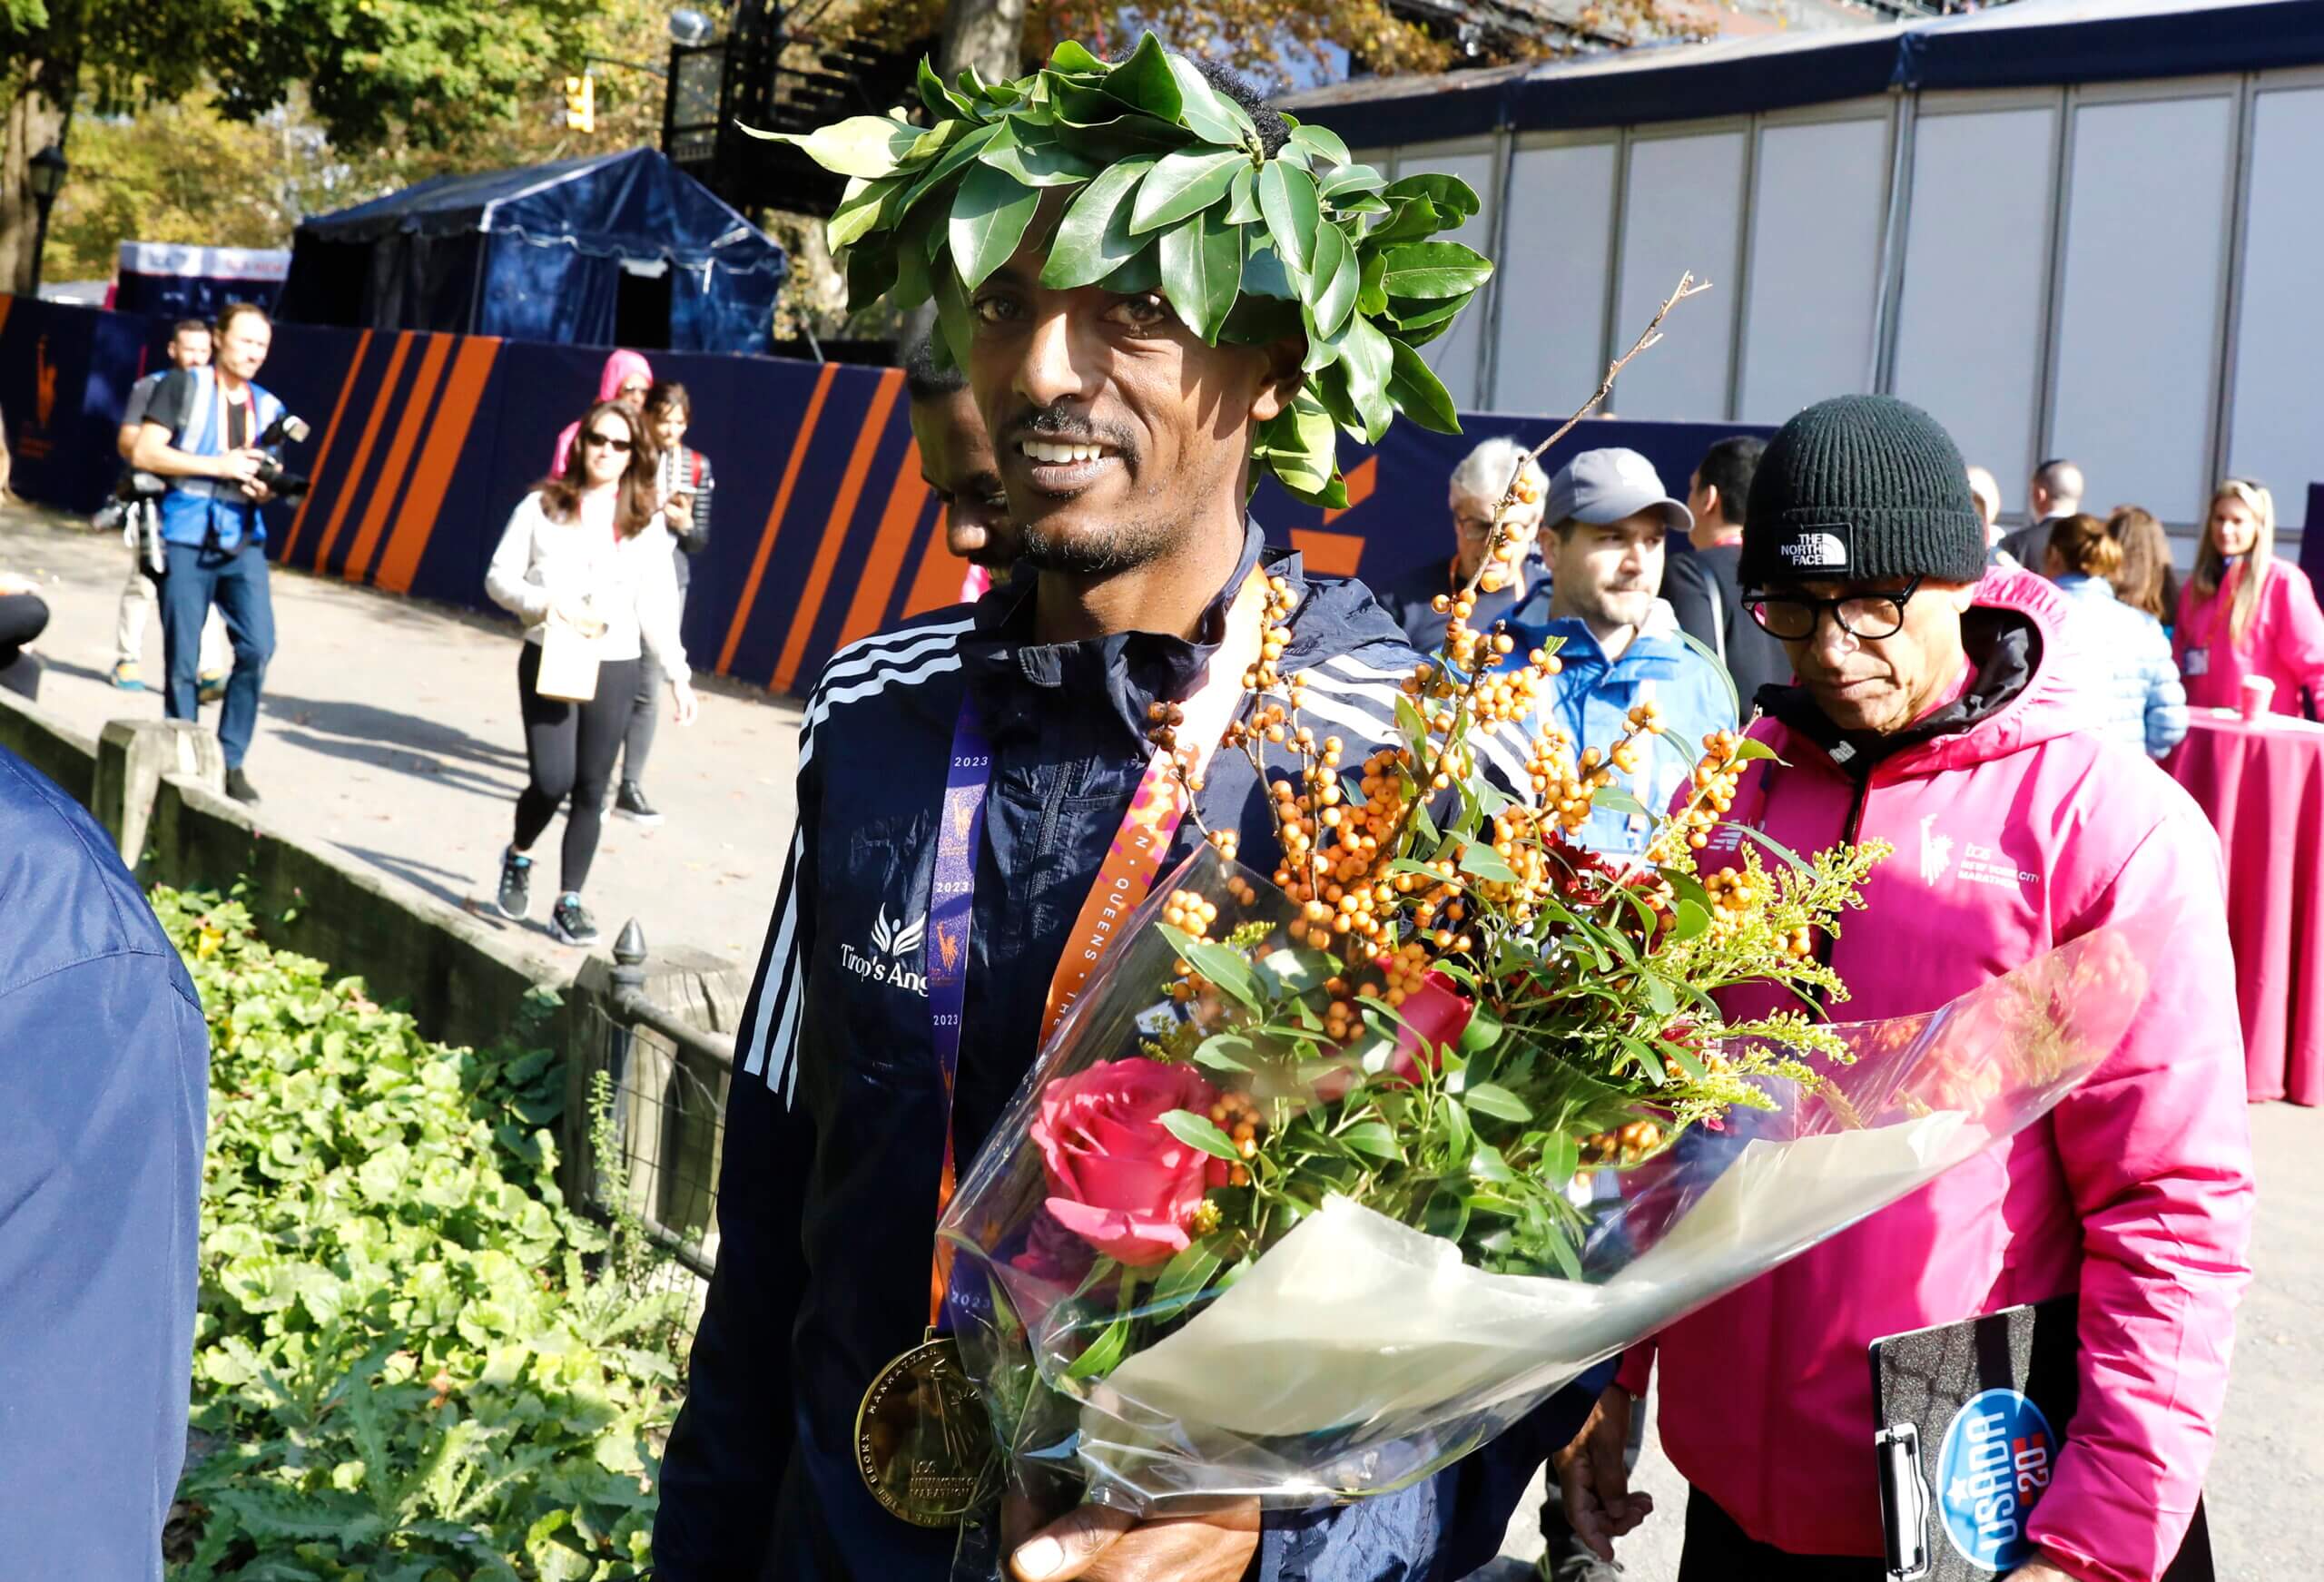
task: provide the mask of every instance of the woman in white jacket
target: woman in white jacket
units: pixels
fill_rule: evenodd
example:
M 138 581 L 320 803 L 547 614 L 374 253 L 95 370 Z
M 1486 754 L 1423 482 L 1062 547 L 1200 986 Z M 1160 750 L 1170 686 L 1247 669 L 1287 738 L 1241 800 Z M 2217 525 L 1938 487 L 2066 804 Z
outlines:
M 568 796 L 559 891 L 549 929 L 564 944 L 590 945 L 599 934 L 580 897 L 599 840 L 604 800 L 635 696 L 641 653 L 651 653 L 666 676 L 680 725 L 691 724 L 698 711 L 680 637 L 673 545 L 656 507 L 656 456 L 650 437 L 629 408 L 602 400 L 583 416 L 563 475 L 543 481 L 515 510 L 487 572 L 487 594 L 527 624 L 517 672 L 530 775 L 516 807 L 514 840 L 504 854 L 496 902 L 502 916 L 521 920 L 529 911 L 530 849 Z M 564 629 L 557 641 L 586 635 L 596 658 L 594 693 L 581 702 L 540 695 L 544 642 L 553 624 Z

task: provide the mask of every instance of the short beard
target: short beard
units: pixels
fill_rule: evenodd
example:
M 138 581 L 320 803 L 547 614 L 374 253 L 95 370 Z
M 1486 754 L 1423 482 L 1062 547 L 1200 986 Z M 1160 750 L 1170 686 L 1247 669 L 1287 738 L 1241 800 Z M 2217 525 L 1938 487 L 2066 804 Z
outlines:
M 1187 524 L 1144 517 L 1107 528 L 1078 532 L 1056 527 L 1039 520 L 1021 525 L 1019 558 L 1039 570 L 1088 577 L 1111 575 L 1146 565 L 1175 552 L 1184 543 Z

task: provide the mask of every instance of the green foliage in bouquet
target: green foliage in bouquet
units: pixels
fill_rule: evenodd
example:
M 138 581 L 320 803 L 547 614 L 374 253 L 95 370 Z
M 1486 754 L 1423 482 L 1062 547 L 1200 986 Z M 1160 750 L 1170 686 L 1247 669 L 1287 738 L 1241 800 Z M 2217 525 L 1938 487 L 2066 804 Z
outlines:
M 658 1447 L 675 1411 L 684 1297 L 651 1289 L 632 1251 L 562 1205 L 549 1125 L 561 1107 L 563 1078 L 550 1050 L 485 1055 L 423 1041 L 408 1016 L 371 1005 L 359 978 L 330 979 L 322 963 L 263 946 L 239 900 L 162 889 L 152 898 L 207 1007 L 213 1050 L 193 1387 L 195 1441 L 169 1538 L 172 1577 L 189 1582 L 218 1577 L 431 1582 L 473 1577 L 586 1579 L 633 1577 L 647 1559 Z
M 1437 432 L 1459 432 L 1454 405 L 1417 349 L 1444 332 L 1492 270 L 1472 248 L 1437 238 L 1479 211 L 1476 193 L 1452 176 L 1422 173 L 1393 182 L 1355 162 L 1338 135 L 1285 114 L 1289 142 L 1269 155 L 1249 114 L 1148 33 L 1128 57 L 1110 65 L 1072 41 L 1059 44 L 1044 68 L 1010 83 L 985 84 L 971 68 L 949 87 L 924 61 L 917 83 L 925 127 L 902 117 L 854 117 L 788 140 L 851 183 L 827 227 L 832 248 L 844 251 L 852 310 L 883 298 L 899 310 L 935 301 L 940 345 L 963 367 L 973 329 L 973 293 L 1028 240 L 1048 231 L 1043 286 L 1161 293 L 1186 326 L 1207 343 L 1262 344 L 1304 337 L 1305 383 L 1294 406 L 1263 427 L 1255 457 L 1300 499 L 1338 507 L 1347 503 L 1334 460 L 1334 429 L 1376 443 L 1398 411 Z

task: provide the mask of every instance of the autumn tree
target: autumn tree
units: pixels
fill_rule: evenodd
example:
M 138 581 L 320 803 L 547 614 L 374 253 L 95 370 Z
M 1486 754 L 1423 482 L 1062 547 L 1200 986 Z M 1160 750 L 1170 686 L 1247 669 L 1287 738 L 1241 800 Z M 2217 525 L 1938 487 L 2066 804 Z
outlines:
M 592 17 L 607 8 L 588 0 L 0 0 L 0 87 L 7 105 L 0 127 L 0 282 L 28 287 L 34 211 L 25 170 L 32 154 L 52 142 L 64 143 L 74 110 L 116 113 L 178 102 L 201 90 L 227 119 L 250 121 L 281 105 L 295 88 L 302 88 L 315 121 L 340 151 L 456 149 L 514 123 L 580 61 Z

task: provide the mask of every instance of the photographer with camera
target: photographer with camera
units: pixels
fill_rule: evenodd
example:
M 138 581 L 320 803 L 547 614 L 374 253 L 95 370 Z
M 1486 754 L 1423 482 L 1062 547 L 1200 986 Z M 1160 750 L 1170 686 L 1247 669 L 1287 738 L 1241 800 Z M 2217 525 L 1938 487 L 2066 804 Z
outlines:
M 133 558 L 119 602 L 116 629 L 116 662 L 109 676 L 113 685 L 125 691 L 144 692 L 142 664 L 145 629 L 154 601 L 159 559 L 159 502 L 168 485 L 162 478 L 133 469 L 133 454 L 153 396 L 169 371 L 207 366 L 212 356 L 212 329 L 204 319 L 188 319 L 176 323 L 164 352 L 169 367 L 140 378 L 128 392 L 117 437 L 117 451 L 123 460 L 133 464 L 94 525 L 102 530 L 121 529 Z M 203 623 L 197 677 L 199 701 L 207 703 L 222 697 L 231 658 L 222 621 L 213 608 Z
M 197 652 L 201 630 L 213 604 L 224 617 L 233 658 L 218 732 L 226 762 L 228 793 L 244 803 L 259 801 L 242 766 L 256 724 L 264 671 L 275 644 L 261 506 L 305 484 L 286 472 L 267 447 L 303 434 L 304 427 L 254 379 L 271 348 L 271 322 L 262 309 L 239 301 L 224 307 L 217 321 L 213 363 L 167 374 L 152 396 L 131 458 L 133 467 L 170 481 L 159 505 L 164 571 L 160 580 L 166 675 L 165 714 L 173 720 L 197 718 Z

